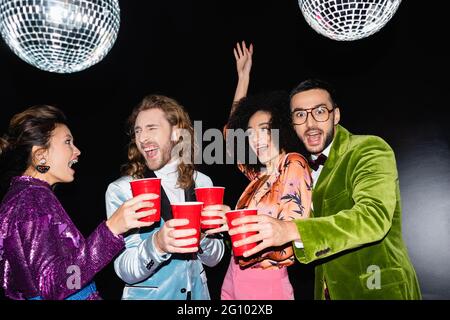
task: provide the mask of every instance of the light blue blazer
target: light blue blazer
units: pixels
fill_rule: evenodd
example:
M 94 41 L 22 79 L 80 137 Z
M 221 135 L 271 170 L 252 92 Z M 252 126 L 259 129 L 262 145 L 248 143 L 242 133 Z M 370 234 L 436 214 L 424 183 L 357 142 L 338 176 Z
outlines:
M 203 238 L 200 243 L 201 250 L 187 259 L 187 255 L 175 254 L 167 254 L 161 255 L 154 250 L 153 236 L 164 222 L 161 218 L 161 223 L 152 225 L 151 227 L 132 230 L 125 236 L 126 249 L 114 260 L 115 272 L 125 283 L 122 299 L 153 300 L 187 300 L 189 291 L 192 300 L 210 300 L 206 276 L 203 264 L 212 267 L 218 264 L 224 253 L 224 245 L 223 240 L 215 238 Z M 105 195 L 108 218 L 126 201 L 132 197 L 129 181 L 133 179 L 129 176 L 123 176 L 109 185 Z M 213 186 L 210 178 L 199 172 L 195 172 L 195 187 L 204 187 Z

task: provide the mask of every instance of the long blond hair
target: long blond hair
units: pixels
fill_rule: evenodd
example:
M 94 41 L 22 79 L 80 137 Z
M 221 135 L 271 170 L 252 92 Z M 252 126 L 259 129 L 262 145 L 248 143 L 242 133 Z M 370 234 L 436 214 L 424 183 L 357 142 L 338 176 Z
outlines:
M 190 118 L 183 106 L 173 99 L 162 95 L 148 95 L 136 106 L 129 117 L 127 122 L 128 132 L 131 138 L 128 147 L 128 162 L 122 166 L 121 171 L 123 175 L 129 175 L 136 179 L 144 178 L 144 173 L 146 169 L 146 163 L 145 159 L 138 149 L 136 143 L 134 131 L 135 122 L 139 113 L 143 111 L 156 108 L 163 111 L 167 120 L 171 126 L 176 126 L 180 129 L 187 130 L 189 134 L 190 140 L 188 144 L 190 146 L 189 163 L 186 163 L 181 160 L 178 166 L 178 186 L 184 189 L 186 189 L 194 185 L 194 156 L 196 151 L 194 131 Z M 181 135 L 175 143 L 175 146 L 183 141 L 183 135 Z M 182 149 L 179 155 L 180 159 L 185 159 L 184 150 Z

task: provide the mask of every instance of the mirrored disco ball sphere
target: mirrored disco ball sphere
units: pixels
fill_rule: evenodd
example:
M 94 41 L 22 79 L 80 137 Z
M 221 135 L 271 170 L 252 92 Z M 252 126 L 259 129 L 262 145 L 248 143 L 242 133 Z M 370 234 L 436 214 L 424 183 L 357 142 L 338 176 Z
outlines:
M 8 45 L 21 59 L 38 68 L 47 71 L 61 73 L 70 73 L 83 70 L 93 65 L 103 59 L 112 47 L 117 37 L 120 24 L 120 8 L 117 0 L 0 0 L 0 31 L 3 38 Z
M 372 35 L 378 31 L 392 18 L 401 2 L 401 0 L 299 0 L 299 6 L 307 22 L 316 32 L 334 40 L 345 41 L 357 40 Z

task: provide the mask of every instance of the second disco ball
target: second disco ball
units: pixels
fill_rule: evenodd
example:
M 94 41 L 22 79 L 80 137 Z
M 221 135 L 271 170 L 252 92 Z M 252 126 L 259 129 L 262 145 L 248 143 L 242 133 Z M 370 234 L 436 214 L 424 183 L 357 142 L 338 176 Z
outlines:
M 378 31 L 393 17 L 402 0 L 298 0 L 300 8 L 308 24 L 317 32 L 333 40 L 348 41 L 356 40 L 370 36 Z
M 118 0 L 0 0 L 0 31 L 3 38 L 8 45 L 21 59 L 38 68 L 47 71 L 61 73 L 70 73 L 83 70 L 93 65 L 103 59 L 112 47 L 117 37 L 120 24 L 120 11 Z

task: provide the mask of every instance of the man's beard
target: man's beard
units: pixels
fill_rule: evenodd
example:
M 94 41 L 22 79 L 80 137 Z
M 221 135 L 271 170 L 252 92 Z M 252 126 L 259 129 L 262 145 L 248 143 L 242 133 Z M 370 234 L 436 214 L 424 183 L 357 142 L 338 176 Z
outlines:
M 170 141 L 170 142 L 159 149 L 160 151 L 160 155 L 162 156 L 158 156 L 158 158 L 151 161 L 147 160 L 145 156 L 147 166 L 150 170 L 155 171 L 159 170 L 165 166 L 169 161 L 170 163 L 172 150 L 174 145 L 172 141 Z
M 306 148 L 309 154 L 319 154 L 323 152 L 332 142 L 334 137 L 335 129 L 334 125 L 330 128 L 332 129 L 327 132 L 325 141 L 323 146 L 320 151 L 313 151 L 307 148 Z M 305 147 L 306 147 L 306 144 L 302 141 Z

